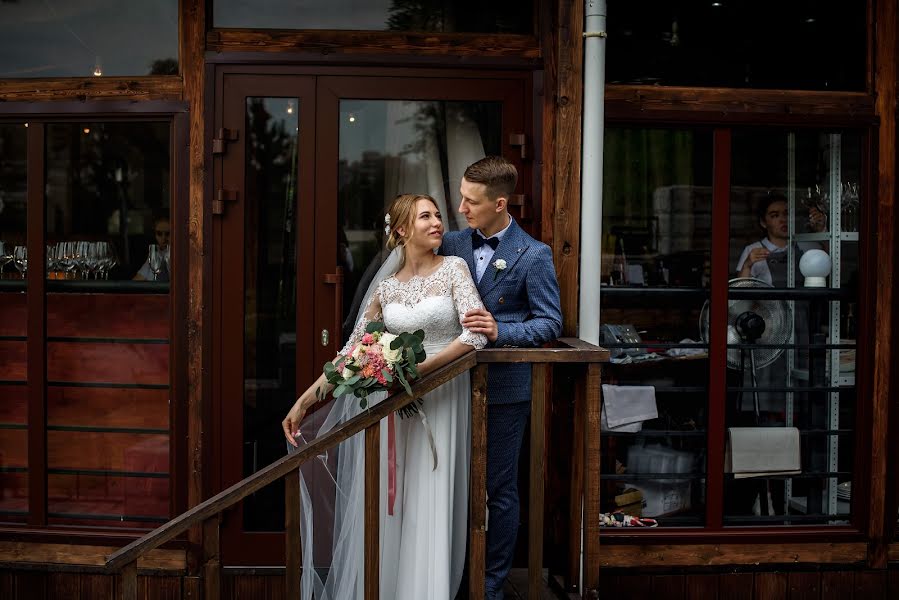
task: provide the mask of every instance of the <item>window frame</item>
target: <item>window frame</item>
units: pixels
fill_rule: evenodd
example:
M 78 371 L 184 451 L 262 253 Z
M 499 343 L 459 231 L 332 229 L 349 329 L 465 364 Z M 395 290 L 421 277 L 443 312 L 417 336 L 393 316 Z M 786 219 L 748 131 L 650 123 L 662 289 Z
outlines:
M 867 294 L 874 280 L 872 260 L 876 253 L 876 173 L 877 122 L 867 96 L 859 93 L 823 94 L 799 107 L 799 114 L 771 109 L 781 103 L 788 105 L 793 93 L 760 92 L 756 94 L 764 103 L 749 108 L 751 101 L 743 97 L 741 109 L 733 113 L 714 109 L 744 95 L 745 90 L 652 89 L 641 86 L 609 86 L 611 92 L 606 100 L 606 124 L 613 127 L 656 128 L 693 128 L 713 131 L 711 278 L 709 291 L 712 313 L 721 314 L 728 301 L 728 281 L 732 276 L 729 260 L 732 131 L 747 126 L 762 126 L 770 130 L 818 130 L 825 128 L 857 130 L 862 140 L 861 188 L 868 200 L 860 212 L 859 241 L 858 339 L 869 339 L 873 328 L 874 298 Z M 692 543 L 751 542 L 755 543 L 814 542 L 857 542 L 866 540 L 871 495 L 870 464 L 862 458 L 870 455 L 871 407 L 860 399 L 870 396 L 873 385 L 873 347 L 859 343 L 856 376 L 856 419 L 852 478 L 855 491 L 850 509 L 850 524 L 832 526 L 724 525 L 724 453 L 726 427 L 724 405 L 726 390 L 726 342 L 723 327 L 712 328 L 709 345 L 709 371 L 707 416 L 705 522 L 702 526 L 665 529 L 603 528 L 602 539 L 611 544 L 688 542 Z M 716 99 L 711 108 L 703 101 L 696 102 L 702 109 L 676 101 L 687 96 Z M 844 99 L 865 108 L 855 114 L 839 104 L 838 99 Z
M 46 125 L 50 123 L 95 123 L 99 121 L 120 123 L 167 122 L 169 130 L 172 245 L 184 250 L 173 255 L 173 275 L 168 293 L 171 309 L 169 361 L 169 512 L 166 519 L 186 511 L 188 478 L 187 410 L 186 401 L 188 388 L 187 367 L 188 336 L 187 325 L 188 237 L 185 225 L 188 219 L 188 149 L 189 121 L 188 106 L 185 102 L 164 101 L 83 103 L 62 101 L 33 103 L 17 102 L 5 103 L 0 111 L 0 122 L 16 124 L 28 123 L 26 176 L 27 184 L 26 236 L 29 254 L 43 257 L 46 237 L 45 215 L 46 201 L 44 185 Z M 47 347 L 46 322 L 47 285 L 44 277 L 29 278 L 26 289 L 27 323 L 26 353 L 27 357 L 28 506 L 28 515 L 25 524 L 5 523 L 0 527 L 0 539 L 26 539 L 30 541 L 86 541 L 120 545 L 123 539 L 135 539 L 143 535 L 141 531 L 95 526 L 57 525 L 48 523 L 47 466 Z

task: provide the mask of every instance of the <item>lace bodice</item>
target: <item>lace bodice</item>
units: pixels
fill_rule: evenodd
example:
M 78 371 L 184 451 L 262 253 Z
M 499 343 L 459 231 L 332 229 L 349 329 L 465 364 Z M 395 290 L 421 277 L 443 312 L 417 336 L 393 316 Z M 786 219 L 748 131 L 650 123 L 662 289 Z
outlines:
M 387 330 L 393 333 L 410 332 L 421 329 L 425 332 L 424 344 L 427 355 L 433 355 L 457 338 L 463 343 L 479 349 L 486 346 L 487 341 L 484 335 L 471 332 L 461 326 L 461 316 L 471 309 L 484 308 L 466 263 L 462 258 L 447 256 L 434 272 L 425 277 L 414 276 L 404 283 L 393 276 L 382 281 L 363 312 L 341 354 L 346 354 L 359 342 L 369 322 L 383 320 Z

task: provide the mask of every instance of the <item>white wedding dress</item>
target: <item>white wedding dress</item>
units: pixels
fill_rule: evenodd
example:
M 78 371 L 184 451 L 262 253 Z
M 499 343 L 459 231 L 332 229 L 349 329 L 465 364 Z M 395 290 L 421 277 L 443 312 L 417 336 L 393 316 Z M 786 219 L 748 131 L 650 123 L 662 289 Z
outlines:
M 452 600 L 459 588 L 465 557 L 467 529 L 470 440 L 470 385 L 467 371 L 424 397 L 420 415 L 402 418 L 393 413 L 395 430 L 396 490 L 393 515 L 388 515 L 387 418 L 381 421 L 380 553 L 380 598 Z M 358 434 L 327 455 L 301 468 L 303 560 L 302 598 L 335 600 L 363 597 L 363 518 L 364 484 L 363 434 Z M 388 331 L 395 333 L 425 330 L 424 347 L 430 357 L 456 339 L 479 349 L 486 345 L 486 337 L 462 329 L 459 315 L 483 306 L 464 259 L 446 256 L 437 270 L 427 277 L 414 277 L 403 283 L 392 276 L 382 281 L 366 307 L 342 353 L 348 353 L 361 338 L 369 321 L 383 320 Z M 304 420 L 301 430 L 306 441 L 330 430 L 361 411 L 357 397 L 339 397 L 325 417 L 316 417 L 322 410 Z M 431 430 L 438 458 L 435 470 L 427 430 Z M 384 393 L 368 397 L 372 404 L 383 399 Z

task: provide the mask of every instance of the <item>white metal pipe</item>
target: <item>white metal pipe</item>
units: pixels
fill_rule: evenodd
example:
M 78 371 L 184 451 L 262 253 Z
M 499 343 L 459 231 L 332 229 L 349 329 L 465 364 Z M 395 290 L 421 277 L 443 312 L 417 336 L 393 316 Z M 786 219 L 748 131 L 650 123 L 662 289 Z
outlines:
M 605 63 L 606 37 L 606 0 L 585 0 L 584 65 L 581 184 L 580 271 L 578 334 L 582 340 L 595 344 L 599 344 L 601 255 L 604 113 Z

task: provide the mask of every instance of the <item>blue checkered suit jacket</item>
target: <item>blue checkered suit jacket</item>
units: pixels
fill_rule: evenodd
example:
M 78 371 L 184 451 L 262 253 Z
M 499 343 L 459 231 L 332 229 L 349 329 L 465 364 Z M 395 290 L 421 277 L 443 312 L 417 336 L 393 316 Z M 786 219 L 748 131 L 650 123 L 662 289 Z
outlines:
M 477 287 L 486 308 L 497 320 L 498 334 L 494 347 L 536 347 L 560 337 L 562 325 L 559 288 L 549 247 L 529 236 L 513 219 L 509 228 L 503 236 Z M 488 379 L 488 403 L 529 402 L 531 390 L 531 375 L 530 364 L 514 364 L 490 365 Z M 471 239 L 474 229 L 446 233 L 439 254 L 457 256 L 466 260 L 473 278 L 476 276 Z M 506 260 L 507 268 L 498 272 L 493 265 L 499 259 Z

